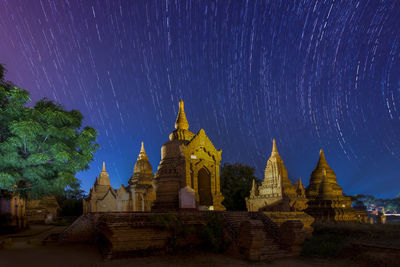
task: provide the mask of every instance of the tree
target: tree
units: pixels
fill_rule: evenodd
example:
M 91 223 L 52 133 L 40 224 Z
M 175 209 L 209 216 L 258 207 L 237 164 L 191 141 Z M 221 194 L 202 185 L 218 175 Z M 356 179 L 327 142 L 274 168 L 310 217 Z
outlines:
M 259 179 L 255 177 L 254 173 L 255 169 L 252 167 L 238 163 L 233 164 L 225 163 L 222 167 L 221 171 L 220 182 L 221 191 L 225 198 L 223 205 L 229 210 L 246 210 L 246 205 L 245 198 L 248 197 L 252 186 L 253 178 L 259 184 Z
M 46 194 L 62 194 L 65 188 L 74 187 L 77 182 L 76 173 L 87 168 L 92 159 L 95 152 L 99 147 L 95 142 L 97 134 L 96 130 L 90 127 L 81 128 L 83 117 L 79 111 L 75 110 L 68 111 L 61 105 L 44 98 L 31 107 L 26 106 L 30 100 L 28 91 L 18 88 L 10 82 L 4 80 L 4 68 L 0 64 L 0 188 L 12 191 L 23 191 L 30 190 L 32 196 L 38 196 Z M 26 186 L 14 188 L 19 184 L 22 179 Z

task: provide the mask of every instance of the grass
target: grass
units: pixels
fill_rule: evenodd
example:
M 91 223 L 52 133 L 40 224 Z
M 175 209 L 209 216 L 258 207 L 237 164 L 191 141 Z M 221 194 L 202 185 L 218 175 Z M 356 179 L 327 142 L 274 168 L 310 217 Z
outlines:
M 315 224 L 312 238 L 307 239 L 302 246 L 302 256 L 317 256 L 325 258 L 330 258 L 337 257 L 339 253 L 351 243 L 361 243 L 379 246 L 400 248 L 400 225 L 392 224 L 387 224 L 383 225 L 377 224 L 360 224 L 352 223 L 340 224 Z

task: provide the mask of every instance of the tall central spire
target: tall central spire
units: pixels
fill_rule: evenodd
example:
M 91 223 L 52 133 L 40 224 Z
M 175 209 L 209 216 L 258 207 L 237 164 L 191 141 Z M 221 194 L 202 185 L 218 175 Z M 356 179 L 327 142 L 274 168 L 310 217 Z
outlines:
M 189 124 L 186 117 L 184 109 L 184 104 L 183 100 L 180 100 L 179 103 L 179 110 L 177 118 L 175 124 L 175 128 L 177 129 L 188 130 L 189 128 Z
M 144 148 L 144 144 L 145 143 L 141 142 L 141 147 L 140 152 L 138 156 L 137 160 L 145 159 L 148 160 L 148 158 Z
M 103 160 L 103 165 L 102 170 L 99 176 L 98 180 L 98 184 L 101 185 L 110 185 L 109 175 L 106 170 L 105 166 L 105 162 Z
M 273 139 L 273 144 L 271 156 L 275 155 L 279 155 L 277 148 L 276 141 L 277 140 Z

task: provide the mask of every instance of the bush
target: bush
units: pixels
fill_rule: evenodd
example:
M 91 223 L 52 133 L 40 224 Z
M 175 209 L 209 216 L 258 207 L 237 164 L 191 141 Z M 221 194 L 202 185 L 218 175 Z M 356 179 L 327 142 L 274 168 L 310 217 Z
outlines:
M 348 223 L 326 224 L 317 223 L 313 225 L 314 229 L 313 236 L 304 242 L 302 248 L 302 255 L 307 256 L 311 256 L 315 255 L 323 257 L 334 257 L 338 255 L 338 253 L 350 243 L 364 243 L 384 246 L 393 247 L 400 247 L 400 228 L 396 225 L 366 224 Z
M 202 238 L 204 241 L 205 248 L 214 252 L 223 252 L 228 248 L 230 244 L 230 240 L 225 240 L 224 236 L 223 227 L 223 220 L 219 217 L 215 215 L 211 215 L 207 218 L 207 222 L 203 229 L 202 234 Z
M 326 258 L 335 257 L 341 250 L 346 244 L 346 240 L 341 236 L 330 233 L 314 236 L 310 239 L 305 240 L 302 246 L 302 256 L 313 256 L 317 255 Z

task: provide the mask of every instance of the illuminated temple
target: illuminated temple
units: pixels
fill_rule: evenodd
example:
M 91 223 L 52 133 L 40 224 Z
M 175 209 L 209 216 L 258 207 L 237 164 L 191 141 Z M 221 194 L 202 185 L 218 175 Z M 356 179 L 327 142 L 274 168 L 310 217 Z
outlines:
M 264 180 L 259 188 L 254 181 L 252 187 L 249 198 L 246 199 L 246 202 L 248 211 L 256 211 L 263 209 L 285 211 L 303 211 L 307 206 L 307 200 L 305 194 L 305 190 L 300 178 L 297 183 L 293 184 L 289 179 L 287 170 L 280 155 L 279 155 L 275 139 L 274 138 L 272 151 L 269 159 L 268 159 L 264 174 Z
M 318 163 L 311 175 L 309 186 L 305 190 L 300 178 L 294 185 L 289 179 L 287 171 L 278 152 L 275 140 L 273 140 L 273 148 L 265 170 L 264 180 L 259 187 L 254 181 L 250 192 L 250 196 L 246 199 L 246 203 L 248 211 L 262 211 L 269 212 L 268 216 L 283 217 L 305 217 L 298 212 L 305 212 L 310 215 L 317 221 L 328 221 L 332 222 L 347 221 L 353 221 L 366 222 L 366 212 L 353 209 L 351 205 L 352 202 L 350 197 L 343 195 L 342 189 L 337 183 L 337 178 L 334 172 L 327 163 L 323 150 L 320 151 L 320 155 Z
M 156 198 L 153 209 L 156 210 L 172 210 L 180 208 L 211 210 L 226 210 L 222 204 L 223 197 L 220 191 L 220 176 L 219 171 L 222 151 L 215 148 L 203 129 L 201 129 L 195 134 L 189 130 L 189 124 L 186 117 L 184 109 L 184 102 L 180 99 L 179 106 L 179 110 L 175 125 L 175 130 L 169 135 L 169 141 L 164 144 L 161 149 L 161 161 L 154 179 Z
M 121 185 L 120 189 L 114 189 L 110 184 L 110 179 L 103 162 L 103 168 L 90 191 L 87 199 L 83 200 L 83 207 L 84 213 L 93 212 L 170 210 L 185 209 L 216 210 L 225 210 L 225 207 L 221 204 L 224 199 L 220 191 L 220 176 L 219 171 L 222 151 L 215 148 L 203 129 L 199 130 L 197 134 L 190 131 L 188 122 L 185 113 L 182 99 L 179 103 L 179 110 L 175 125 L 175 130 L 170 134 L 169 139 L 161 148 L 161 160 L 155 176 L 144 148 L 143 143 L 132 174 L 128 182 L 128 186 Z
M 128 182 L 128 186 L 121 185 L 119 189 L 115 190 L 111 185 L 109 175 L 106 170 L 104 161 L 102 170 L 98 178 L 96 178 L 95 182 L 89 193 L 88 198 L 83 200 L 83 213 L 94 212 L 127 211 L 150 211 L 155 196 L 152 184 L 153 174 L 152 167 L 145 152 L 143 142 L 142 143 L 140 152 L 135 164 L 133 173 Z
M 84 213 L 93 212 L 124 211 L 171 211 L 180 209 L 203 210 L 226 210 L 222 203 L 224 198 L 220 190 L 220 164 L 222 151 L 215 148 L 203 129 L 199 130 L 196 134 L 189 130 L 189 124 L 185 113 L 183 101 L 181 99 L 174 130 L 169 136 L 169 140 L 161 148 L 161 160 L 155 174 L 142 144 L 132 175 L 128 180 L 128 185 L 115 189 L 110 184 L 110 179 L 103 162 L 103 168 L 88 196 L 83 202 Z M 288 220 L 288 218 L 301 220 L 305 226 L 309 226 L 313 220 L 332 221 L 365 221 L 366 213 L 352 209 L 350 197 L 343 195 L 342 189 L 337 183 L 337 179 L 335 174 L 328 164 L 322 151 L 317 165 L 311 175 L 309 186 L 305 189 L 300 178 L 295 184 L 290 181 L 287 170 L 277 148 L 276 141 L 273 140 L 272 150 L 265 169 L 264 179 L 259 187 L 254 180 L 249 196 L 246 200 L 247 210 L 252 212 L 261 211 L 282 221 Z M 315 219 L 310 219 L 310 215 Z

